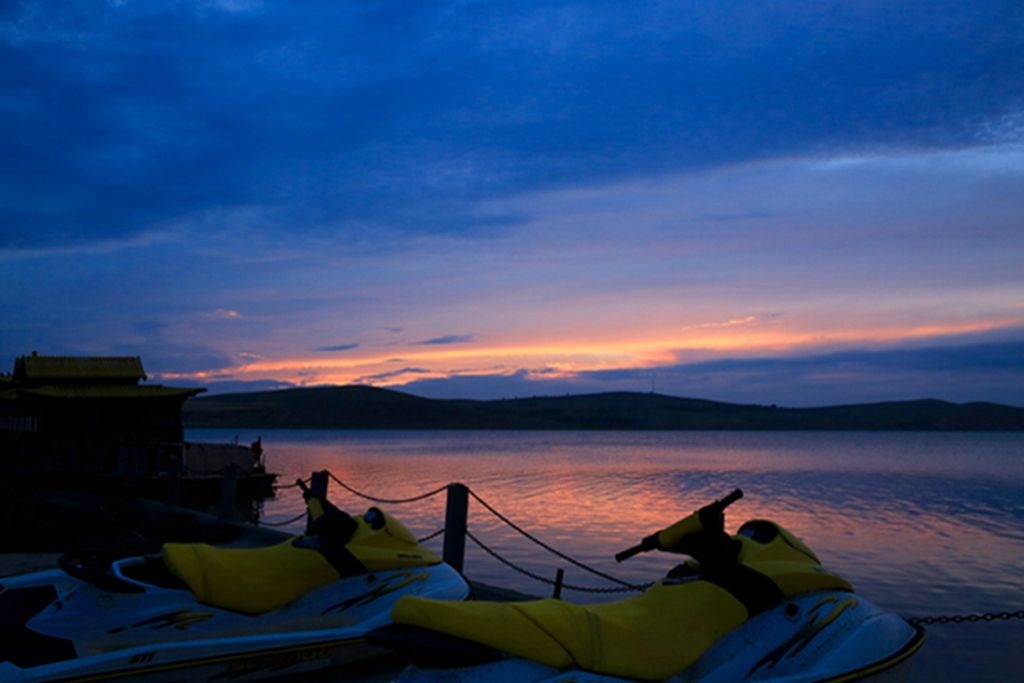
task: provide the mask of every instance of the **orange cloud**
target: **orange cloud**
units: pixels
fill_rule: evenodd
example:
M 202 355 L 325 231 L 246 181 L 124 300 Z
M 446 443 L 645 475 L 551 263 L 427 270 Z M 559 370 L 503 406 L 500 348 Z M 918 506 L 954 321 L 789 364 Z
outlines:
M 346 355 L 265 359 L 246 354 L 238 367 L 215 372 L 218 378 L 228 374 L 235 379 L 272 379 L 300 384 L 368 383 L 383 386 L 394 386 L 417 380 L 459 376 L 512 373 L 526 369 L 529 377 L 564 378 L 591 371 L 645 368 L 731 355 L 786 354 L 832 347 L 871 346 L 983 332 L 1024 325 L 1024 317 L 913 326 L 880 325 L 846 329 L 797 329 L 778 324 L 777 317 L 766 321 L 750 316 L 726 321 L 690 325 L 673 334 L 652 333 L 644 337 L 618 338 L 610 333 L 607 338 L 568 339 L 541 343 L 524 341 L 501 344 L 477 342 L 439 347 L 415 345 L 388 347 L 386 354 L 370 349 L 347 351 Z M 212 378 L 214 373 L 170 374 L 168 378 L 202 380 Z

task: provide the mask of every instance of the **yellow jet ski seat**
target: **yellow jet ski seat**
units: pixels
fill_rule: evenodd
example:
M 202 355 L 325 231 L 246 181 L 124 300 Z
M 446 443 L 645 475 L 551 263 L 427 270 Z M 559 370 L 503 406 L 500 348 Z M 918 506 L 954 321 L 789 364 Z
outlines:
M 282 607 L 314 589 L 338 579 L 341 575 L 316 549 L 296 547 L 294 538 L 279 544 L 263 548 L 221 548 L 202 543 L 166 543 L 161 550 L 161 558 L 169 571 L 186 583 L 199 602 L 213 606 L 252 615 L 260 614 Z
M 353 524 L 346 525 L 342 535 L 324 539 L 325 533 L 298 536 L 273 546 L 257 548 L 221 548 L 202 543 L 167 543 L 162 548 L 161 559 L 170 573 L 182 580 L 201 603 L 251 615 L 258 615 L 287 605 L 314 589 L 345 577 L 368 572 L 422 566 L 440 563 L 442 558 L 419 545 L 409 530 L 394 518 L 376 508 L 371 508 L 366 514 L 348 518 Z
M 576 667 L 596 673 L 642 680 L 663 680 L 686 669 L 720 638 L 751 616 L 779 604 L 786 598 L 825 588 L 853 590 L 846 581 L 824 570 L 812 552 L 795 537 L 771 522 L 754 522 L 755 539 L 746 526 L 734 538 L 741 545 L 736 566 L 707 577 L 691 562 L 677 577 L 667 578 L 637 596 L 606 604 L 576 605 L 553 599 L 514 603 L 472 602 L 444 602 L 409 596 L 402 597 L 392 611 L 392 621 L 444 633 L 561 669 Z

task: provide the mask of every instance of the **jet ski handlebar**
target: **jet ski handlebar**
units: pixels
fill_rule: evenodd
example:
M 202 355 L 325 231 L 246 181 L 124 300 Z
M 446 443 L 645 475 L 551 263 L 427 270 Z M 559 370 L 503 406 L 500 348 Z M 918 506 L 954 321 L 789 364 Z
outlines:
M 714 518 L 721 518 L 726 508 L 744 496 L 742 490 L 737 488 L 724 497 L 705 506 L 689 516 L 669 527 L 646 537 L 637 545 L 616 554 L 615 558 L 617 562 L 621 562 L 640 553 L 658 549 L 667 550 L 664 534 L 680 535 L 703 531 L 708 521 Z M 683 525 L 688 525 L 692 529 L 683 529 Z

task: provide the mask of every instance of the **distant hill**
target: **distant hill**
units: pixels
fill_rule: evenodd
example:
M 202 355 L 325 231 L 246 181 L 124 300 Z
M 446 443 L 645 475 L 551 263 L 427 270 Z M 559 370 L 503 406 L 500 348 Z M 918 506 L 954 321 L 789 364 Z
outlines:
M 380 429 L 511 429 L 588 430 L 1024 430 L 1024 409 L 989 403 L 956 404 L 937 400 L 906 401 L 798 409 L 726 403 L 653 394 L 623 392 L 500 400 L 443 400 L 423 398 L 395 391 L 363 386 L 337 386 L 219 395 L 192 399 L 185 404 L 185 425 L 191 428 Z

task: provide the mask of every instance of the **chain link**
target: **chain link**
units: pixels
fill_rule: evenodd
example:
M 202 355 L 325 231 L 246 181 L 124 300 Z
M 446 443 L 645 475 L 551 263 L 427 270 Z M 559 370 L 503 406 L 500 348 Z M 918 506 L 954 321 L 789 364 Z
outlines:
M 1020 619 L 1024 619 L 1024 610 L 1012 611 L 1008 611 L 991 613 L 956 615 L 944 615 L 917 617 L 913 617 L 907 618 L 907 622 L 914 625 L 949 624 L 971 623 L 1015 620 Z
M 308 514 L 305 511 L 291 519 L 279 522 L 258 521 L 259 526 L 276 527 L 288 526 L 304 518 Z
M 423 543 L 441 535 L 446 531 L 443 527 L 434 532 L 417 540 L 418 543 Z
M 272 486 L 272 489 L 276 491 L 279 490 L 285 490 L 293 488 L 297 488 L 301 485 L 296 481 L 295 483 L 287 484 L 276 484 Z M 311 478 L 308 478 L 302 481 L 307 485 L 311 482 Z
M 420 495 L 408 498 L 398 499 L 388 499 L 371 496 L 355 489 L 344 482 L 331 472 L 328 472 L 329 477 L 336 483 L 349 492 L 359 497 L 375 502 L 387 504 L 400 504 L 418 501 L 434 496 L 443 491 L 447 490 L 448 486 L 446 485 Z
M 553 554 L 583 570 L 624 587 L 619 591 L 639 591 L 644 590 L 642 586 L 632 584 L 600 571 L 589 566 L 559 551 L 523 529 L 509 519 L 484 500 L 472 489 L 468 489 L 469 494 L 490 512 L 508 526 L 536 544 Z
M 556 586 L 558 582 L 534 573 L 513 563 L 486 545 L 467 530 L 466 535 L 480 548 L 506 566 L 528 577 L 551 586 Z M 581 592 L 613 594 L 645 589 L 653 584 L 607 588 L 582 586 L 563 583 L 561 588 Z
M 548 545 L 520 527 L 485 501 L 473 489 L 467 489 L 470 495 L 502 522 L 538 545 L 561 558 L 584 570 L 620 585 L 614 588 L 602 588 L 562 584 L 563 589 L 593 593 L 617 593 L 644 590 L 654 584 L 650 583 L 636 585 L 628 583 L 588 566 Z M 906 617 L 907 622 L 912 625 L 952 624 L 1020 620 L 1024 620 L 1024 610 L 987 613 Z M 402 504 L 426 499 L 447 490 L 447 485 L 414 497 L 399 499 L 390 499 L 371 496 L 350 486 L 328 470 L 329 477 L 342 488 L 359 497 L 375 502 L 389 504 Z M 557 585 L 555 581 L 532 572 L 516 565 L 486 545 L 467 529 L 466 535 L 480 548 L 503 564 L 516 571 L 535 580 L 553 586 Z M 302 519 L 308 513 L 304 512 L 291 519 L 281 522 L 259 522 L 263 526 L 286 526 Z M 444 534 L 446 530 L 442 528 L 418 540 L 424 542 Z M 275 490 L 294 488 L 299 484 L 273 486 Z

